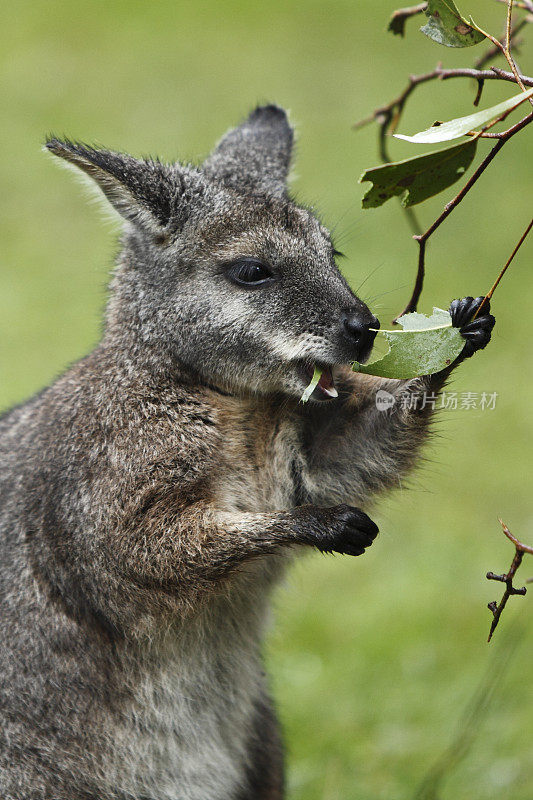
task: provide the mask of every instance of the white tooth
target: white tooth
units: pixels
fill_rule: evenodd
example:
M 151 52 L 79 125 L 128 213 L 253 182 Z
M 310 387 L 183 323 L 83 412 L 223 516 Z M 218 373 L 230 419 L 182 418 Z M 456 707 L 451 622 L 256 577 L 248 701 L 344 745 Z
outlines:
M 321 387 L 326 394 L 333 399 L 338 397 L 338 393 L 337 389 L 333 386 L 331 388 L 327 388 Z

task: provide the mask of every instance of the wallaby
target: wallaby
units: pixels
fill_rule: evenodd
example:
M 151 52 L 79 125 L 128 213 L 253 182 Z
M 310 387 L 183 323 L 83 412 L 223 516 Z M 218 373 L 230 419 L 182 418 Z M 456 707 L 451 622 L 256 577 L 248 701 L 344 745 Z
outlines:
M 278 800 L 283 797 L 283 753 L 261 661 L 261 644 L 271 593 L 292 554 L 308 548 L 360 556 L 376 535 L 377 527 L 361 509 L 376 492 L 395 486 L 416 461 L 432 414 L 432 404 L 415 402 L 419 392 L 439 392 L 453 367 L 489 342 L 494 320 L 488 308 L 471 323 L 482 298 L 454 301 L 450 311 L 466 342 L 461 357 L 443 372 L 410 381 L 386 380 L 352 372 L 350 362 L 367 360 L 379 322 L 338 272 L 331 236 L 311 211 L 290 201 L 286 185 L 294 136 L 283 109 L 261 106 L 224 138 L 200 168 L 144 160 L 68 141 L 48 140 L 49 151 L 90 176 L 123 219 L 122 249 L 111 285 L 103 338 L 96 348 L 53 384 L 0 419 L 0 594 L 2 629 L 0 649 L 0 795 L 3 800 Z M 413 398 L 413 403 L 394 402 L 385 413 L 376 407 L 377 390 Z M 323 376 L 307 405 L 298 402 L 317 365 Z

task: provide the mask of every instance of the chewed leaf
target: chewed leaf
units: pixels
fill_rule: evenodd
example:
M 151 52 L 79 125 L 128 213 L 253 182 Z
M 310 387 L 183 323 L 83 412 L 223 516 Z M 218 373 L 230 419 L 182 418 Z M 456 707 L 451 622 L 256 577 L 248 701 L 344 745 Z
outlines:
M 300 399 L 301 403 L 305 403 L 308 401 L 321 378 L 322 371 L 315 367 L 314 371 L 313 376 L 309 384 L 304 391 Z
M 352 366 L 355 371 L 388 378 L 409 379 L 438 372 L 451 364 L 462 352 L 464 345 L 464 340 L 458 328 L 453 327 L 450 314 L 442 309 L 434 308 L 431 317 L 416 312 L 405 315 L 398 320 L 404 330 L 380 330 L 377 335 L 384 335 L 390 350 L 380 359 L 368 364 L 362 365 L 356 361 Z
M 475 155 L 477 144 L 476 138 L 469 141 L 441 150 L 366 170 L 360 178 L 360 182 L 370 181 L 375 185 L 364 195 L 362 203 L 363 208 L 377 208 L 394 196 L 401 196 L 403 206 L 413 206 L 439 193 L 457 181 L 467 170 Z
M 526 92 L 522 92 L 490 108 L 459 118 L 435 125 L 428 129 L 411 136 L 394 134 L 396 138 L 415 143 L 434 143 L 452 140 L 460 137 L 492 120 L 505 112 L 509 111 L 518 106 L 533 94 L 533 88 Z
M 471 24 L 472 20 L 468 21 L 461 15 L 453 0 L 429 0 L 427 10 L 425 11 L 428 21 L 421 29 L 424 34 L 437 43 L 445 46 L 459 48 L 472 46 L 484 40 L 484 36 Z
M 417 312 L 412 312 L 404 315 L 398 319 L 398 323 L 402 326 L 403 331 L 417 331 L 443 327 L 451 327 L 451 317 L 448 311 L 434 306 L 432 315 L 430 316 Z M 398 333 L 398 330 L 388 331 L 386 332 L 394 333 Z

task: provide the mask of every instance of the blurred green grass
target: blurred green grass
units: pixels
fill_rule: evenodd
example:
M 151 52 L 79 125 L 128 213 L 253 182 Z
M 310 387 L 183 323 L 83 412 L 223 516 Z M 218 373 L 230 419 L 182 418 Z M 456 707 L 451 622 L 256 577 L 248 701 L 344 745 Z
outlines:
M 397 204 L 362 213 L 358 178 L 363 169 L 378 164 L 375 129 L 352 132 L 350 125 L 402 90 L 408 74 L 428 70 L 440 59 L 447 65 L 470 65 L 477 51 L 449 51 L 426 40 L 411 22 L 404 42 L 385 33 L 386 20 L 396 4 L 363 0 L 240 2 L 42 2 L 25 0 L 3 7 L 0 31 L 0 90 L 3 118 L 0 128 L 0 408 L 20 401 L 49 381 L 97 342 L 108 271 L 115 255 L 116 237 L 101 215 L 39 149 L 46 133 L 53 132 L 141 154 L 196 160 L 258 101 L 272 100 L 289 108 L 299 134 L 294 186 L 297 197 L 316 206 L 348 257 L 342 265 L 355 288 L 367 278 L 361 293 L 385 321 L 401 308 L 412 284 L 417 251 Z M 531 489 L 533 384 L 528 301 L 533 290 L 529 241 L 494 298 L 498 324 L 490 349 L 462 367 L 453 384 L 454 391 L 499 392 L 496 410 L 443 412 L 424 466 L 403 490 L 379 504 L 375 514 L 383 534 L 364 559 L 306 557 L 297 564 L 277 596 L 275 622 L 268 646 L 268 661 L 287 738 L 290 800 L 371 800 L 414 797 L 416 786 L 455 734 L 460 714 L 485 673 L 500 657 L 505 633 L 518 618 L 517 648 L 484 716 L 475 721 L 474 744 L 437 796 L 442 800 L 530 800 L 533 795 L 533 651 L 530 598 L 512 600 L 490 648 L 485 641 L 490 619 L 485 603 L 500 595 L 500 586 L 484 581 L 486 569 L 505 570 L 513 554 L 500 532 L 496 517 L 502 516 L 518 536 L 533 542 Z M 531 139 L 528 131 L 508 145 L 468 198 L 431 240 L 422 310 L 488 289 L 531 214 Z M 439 119 L 470 113 L 471 87 L 451 82 L 421 88 L 409 107 L 401 130 L 411 133 Z M 465 0 L 462 5 L 484 27 L 499 32 L 504 8 L 487 0 Z M 505 98 L 510 88 L 487 84 L 482 106 Z M 420 217 L 429 224 L 444 202 L 437 198 L 422 206 Z M 532 73 L 533 40 L 519 58 L 524 72 Z M 411 144 L 392 142 L 394 157 L 415 155 Z

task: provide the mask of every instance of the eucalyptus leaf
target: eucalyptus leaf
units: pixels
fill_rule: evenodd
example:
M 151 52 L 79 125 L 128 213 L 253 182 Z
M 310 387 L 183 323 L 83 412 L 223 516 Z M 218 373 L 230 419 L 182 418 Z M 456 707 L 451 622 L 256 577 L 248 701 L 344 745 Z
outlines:
M 360 178 L 360 182 L 371 181 L 373 185 L 364 196 L 362 202 L 362 208 L 377 208 L 394 196 L 400 196 L 403 206 L 408 207 L 419 203 L 441 192 L 457 181 L 467 170 L 475 155 L 478 140 L 473 138 L 468 141 L 452 147 L 366 170 Z
M 409 379 L 438 372 L 451 364 L 460 354 L 464 346 L 464 340 L 458 328 L 452 326 L 452 320 L 449 312 L 434 307 L 431 317 L 415 312 L 402 316 L 398 321 L 404 330 L 380 330 L 377 335 L 383 336 L 388 344 L 389 350 L 382 358 L 364 365 L 356 362 L 351 366 L 355 371 L 388 378 Z
M 459 48 L 472 46 L 484 40 L 485 36 L 473 27 L 472 20 L 466 20 L 461 14 L 452 0 L 429 0 L 427 10 L 425 11 L 428 21 L 421 29 L 424 34 L 437 43 L 445 46 Z
M 472 114 L 443 123 L 437 124 L 428 129 L 411 136 L 399 134 L 394 134 L 396 138 L 415 143 L 434 143 L 447 141 L 459 138 L 499 116 L 505 112 L 513 109 L 533 95 L 533 87 L 526 92 L 522 92 L 494 106 Z
M 313 376 L 309 384 L 304 391 L 300 399 L 301 403 L 306 403 L 310 398 L 320 379 L 322 374 L 322 371 L 315 367 L 314 370 Z

